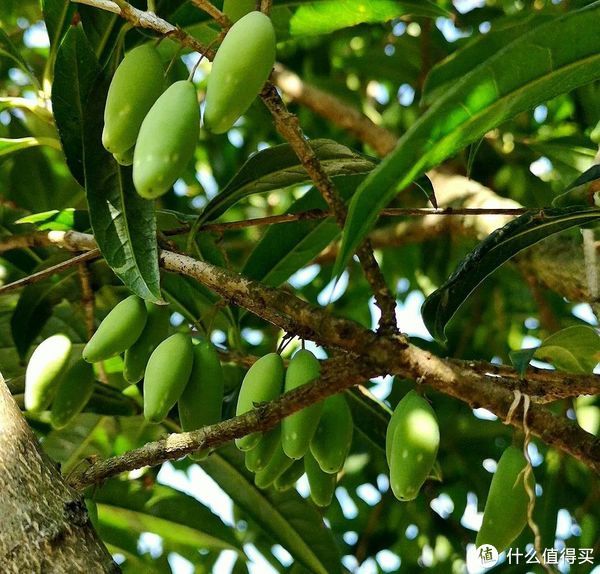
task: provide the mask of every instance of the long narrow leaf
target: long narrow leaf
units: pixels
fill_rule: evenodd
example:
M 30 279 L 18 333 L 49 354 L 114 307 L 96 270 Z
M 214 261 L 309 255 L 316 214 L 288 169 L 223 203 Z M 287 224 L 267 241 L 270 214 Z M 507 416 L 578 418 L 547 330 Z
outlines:
M 432 293 L 423 304 L 422 311 L 423 320 L 432 335 L 439 341 L 446 341 L 445 326 L 474 289 L 491 273 L 519 252 L 552 235 L 571 228 L 600 220 L 600 210 L 587 208 L 574 207 L 541 210 L 537 213 L 522 215 L 491 234 L 472 252 L 468 255 L 444 285 Z
M 538 26 L 511 43 L 475 68 L 449 89 L 412 127 L 400 140 L 396 148 L 369 176 L 352 199 L 335 270 L 337 276 L 373 226 L 381 209 L 401 190 L 420 174 L 443 161 L 506 120 L 549 99 L 600 78 L 600 2 L 595 2 L 580 10 L 571 12 L 548 23 Z
M 253 476 L 245 469 L 242 455 L 230 446 L 209 457 L 202 465 L 204 469 L 249 517 L 272 539 L 283 546 L 297 561 L 314 574 L 338 574 L 341 570 L 339 550 L 331 532 L 326 528 L 321 516 L 313 506 L 302 498 L 295 490 L 282 493 L 271 490 L 260 490 L 253 484 Z

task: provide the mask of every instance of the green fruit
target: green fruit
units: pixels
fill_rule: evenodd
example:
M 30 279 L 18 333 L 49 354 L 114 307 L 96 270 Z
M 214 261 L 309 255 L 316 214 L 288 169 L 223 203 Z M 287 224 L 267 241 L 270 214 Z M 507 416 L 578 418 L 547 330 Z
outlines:
M 484 512 L 482 524 L 476 539 L 476 545 L 489 544 L 495 546 L 499 553 L 506 549 L 523 530 L 527 522 L 527 510 L 529 499 L 525 488 L 524 475 L 520 474 L 527 464 L 525 457 L 521 449 L 511 446 L 505 450 L 498 463 L 496 471 L 492 479 Z M 535 480 L 531 474 L 528 481 L 531 488 L 535 488 Z
M 280 355 L 276 353 L 270 353 L 257 360 L 248 371 L 242 382 L 238 399 L 236 411 L 236 417 L 253 409 L 255 403 L 267 402 L 276 399 L 280 394 L 283 381 L 284 371 L 283 361 Z M 241 450 L 249 450 L 257 446 L 262 433 L 253 433 L 235 441 L 237 447 Z
M 147 199 L 154 199 L 166 193 L 181 175 L 194 154 L 199 134 L 199 108 L 194 83 L 183 79 L 169 87 L 160 97 L 149 111 L 141 126 L 134 154 L 133 169 L 133 181 L 138 194 Z
M 273 484 L 275 489 L 280 492 L 283 492 L 289 490 L 294 487 L 298 480 L 301 478 L 305 471 L 303 460 L 296 460 L 287 470 L 277 477 Z
M 285 418 L 282 422 L 282 447 L 287 456 L 294 459 L 300 459 L 305 455 L 309 448 L 311 440 L 317 428 L 323 407 L 323 400 Z M 300 350 L 294 355 L 289 364 L 285 376 L 284 391 L 287 392 L 301 386 L 315 381 L 320 375 L 320 363 L 310 351 Z
M 352 442 L 353 428 L 353 422 L 351 413 L 343 394 L 338 394 L 327 398 L 324 402 L 322 414 L 319 424 L 310 444 L 310 450 L 323 471 L 331 474 L 339 472 L 342 468 L 346 459 Z
M 184 431 L 191 431 L 220 421 L 224 394 L 224 382 L 223 373 L 218 355 L 214 347 L 210 342 L 203 341 L 193 347 L 193 366 L 189 380 L 178 402 L 178 409 L 181 426 Z M 190 455 L 191 459 L 199 462 L 205 459 L 209 453 L 209 448 Z
M 281 433 L 281 428 L 279 424 L 277 427 L 263 435 L 257 445 L 253 449 L 246 451 L 245 458 L 245 464 L 247 469 L 253 472 L 257 472 L 264 469 L 268 464 L 276 451 L 280 443 Z
M 117 304 L 102 322 L 83 350 L 82 357 L 88 362 L 92 363 L 104 360 L 124 352 L 135 343 L 143 331 L 147 318 L 146 308 L 142 299 L 133 294 Z
M 135 148 L 133 147 L 120 154 L 118 153 L 113 153 L 114 158 L 120 165 L 125 166 L 129 166 L 133 164 L 133 160 L 134 152 Z
M 53 397 L 70 355 L 71 349 L 71 342 L 65 335 L 59 334 L 50 337 L 43 341 L 34 351 L 27 366 L 25 378 L 25 394 L 24 399 L 26 411 L 39 412 L 47 408 Z
M 52 405 L 50 421 L 54 428 L 60 429 L 66 426 L 80 413 L 87 403 L 91 396 L 94 390 L 95 379 L 93 367 L 82 359 L 79 359 L 70 367 L 60 382 Z
M 136 383 L 142 379 L 149 359 L 154 350 L 166 337 L 168 333 L 170 312 L 169 307 L 165 305 L 156 305 L 145 301 L 145 306 L 147 314 L 147 321 L 141 334 L 132 346 L 125 351 L 123 375 L 126 381 L 130 383 Z
M 269 76 L 275 61 L 276 41 L 275 32 L 269 17 L 257 11 L 253 11 L 243 17 L 232 26 L 218 50 L 213 62 L 212 70 L 208 79 L 204 115 L 204 127 L 217 134 L 226 132 L 240 116 L 245 113 L 261 90 Z
M 139 130 L 146 115 L 165 88 L 164 71 L 161 59 L 155 48 L 149 44 L 145 44 L 134 49 L 127 54 L 115 72 L 109 88 L 104 115 L 104 128 L 102 136 L 103 145 L 109 152 L 122 156 L 135 145 Z
M 250 12 L 256 10 L 256 0 L 224 0 L 223 11 L 231 21 L 233 23 L 237 22 L 241 18 Z
M 279 477 L 293 465 L 295 461 L 286 456 L 279 441 L 278 441 L 276 450 L 268 463 L 264 468 L 256 473 L 255 478 L 255 484 L 258 488 L 265 489 L 272 485 L 276 480 Z
M 414 390 L 408 392 L 398 404 L 394 410 L 387 427 L 386 436 L 386 455 L 388 466 L 391 464 L 391 459 L 393 439 L 394 433 L 401 418 L 404 407 L 410 402 L 410 398 L 416 396 L 417 394 Z
M 439 428 L 435 414 L 429 403 L 415 392 L 410 392 L 402 400 L 398 406 L 401 410 L 393 436 L 390 466 L 390 482 L 393 493 L 399 500 L 404 501 L 414 500 L 417 496 L 421 487 L 429 475 L 434 465 L 440 441 Z
M 190 377 L 193 364 L 193 351 L 190 337 L 182 333 L 176 333 L 161 343 L 153 352 L 148 363 L 144 380 L 144 417 L 150 422 L 160 422 L 165 418 L 170 410 L 179 399 Z
M 311 497 L 316 506 L 325 507 L 330 505 L 334 494 L 337 482 L 337 475 L 324 472 L 312 454 L 309 451 L 304 459 L 304 466 L 307 476 L 310 488 Z

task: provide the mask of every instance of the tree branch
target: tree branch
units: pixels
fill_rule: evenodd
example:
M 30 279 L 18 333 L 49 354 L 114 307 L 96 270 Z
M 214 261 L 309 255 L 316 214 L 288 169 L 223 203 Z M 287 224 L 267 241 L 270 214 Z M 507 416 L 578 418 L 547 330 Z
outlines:
M 397 335 L 379 335 L 349 320 L 332 316 L 323 309 L 312 306 L 286 291 L 275 289 L 247 279 L 236 273 L 187 256 L 163 250 L 160 255 L 160 263 L 164 269 L 194 278 L 230 302 L 240 306 L 289 333 L 331 348 L 338 349 L 355 358 L 351 361 L 354 369 L 361 365 L 361 380 L 366 373 L 393 374 L 427 384 L 439 391 L 465 402 L 473 408 L 483 407 L 505 420 L 514 398 L 513 388 L 529 393 L 534 401 L 539 403 L 556 398 L 600 391 L 600 377 L 570 375 L 549 371 L 533 370 L 520 381 L 512 369 L 491 364 L 442 359 L 407 342 Z M 530 410 L 530 427 L 533 433 L 549 444 L 570 454 L 594 470 L 600 473 L 600 440 L 582 430 L 576 423 L 555 415 L 539 404 L 534 404 Z M 311 398 L 320 397 L 319 392 L 336 392 L 347 385 L 337 380 L 322 388 Z M 93 237 L 77 234 L 84 250 L 93 244 Z M 203 447 L 203 443 L 189 443 L 191 434 L 185 436 L 187 452 Z M 244 418 L 244 432 L 255 429 L 251 425 L 261 423 Z M 75 240 L 67 232 L 63 237 L 66 244 L 72 247 Z M 518 427 L 523 424 L 519 417 L 513 417 L 511 424 Z M 295 399 L 286 398 L 282 401 L 290 400 L 290 412 L 294 412 Z M 182 456 L 179 445 L 173 452 L 173 456 Z M 225 432 L 237 432 L 228 427 L 217 426 Z M 261 416 L 271 417 L 270 407 Z M 273 409 L 276 414 L 281 406 L 278 402 Z M 278 420 L 285 415 L 272 414 Z

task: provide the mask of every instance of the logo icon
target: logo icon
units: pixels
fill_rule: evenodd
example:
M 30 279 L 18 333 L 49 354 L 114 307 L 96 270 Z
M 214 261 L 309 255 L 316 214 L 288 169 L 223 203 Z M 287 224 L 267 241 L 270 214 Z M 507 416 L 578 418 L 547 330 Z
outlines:
M 478 565 L 484 568 L 490 568 L 494 566 L 498 563 L 499 559 L 499 554 L 497 550 L 493 545 L 488 544 L 484 544 L 476 548 L 475 553 Z

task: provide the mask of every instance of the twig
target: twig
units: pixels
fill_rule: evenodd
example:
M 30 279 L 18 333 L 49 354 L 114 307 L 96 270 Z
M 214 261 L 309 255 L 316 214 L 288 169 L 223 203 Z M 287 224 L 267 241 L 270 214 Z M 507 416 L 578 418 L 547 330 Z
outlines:
M 77 265 L 83 262 L 93 260 L 101 256 L 99 248 L 74 257 L 66 261 L 53 266 L 1 287 L 0 288 L 0 295 L 3 295 L 9 292 L 43 280 L 48 277 Z
M 227 29 L 231 26 L 231 22 L 227 16 L 221 11 L 216 8 L 212 3 L 207 0 L 191 0 L 192 4 L 212 17 L 223 29 Z
M 84 311 L 88 341 L 91 338 L 94 332 L 95 323 L 94 312 L 94 294 L 90 284 L 90 276 L 89 271 L 85 262 L 78 264 L 78 271 L 82 293 L 81 301 Z

